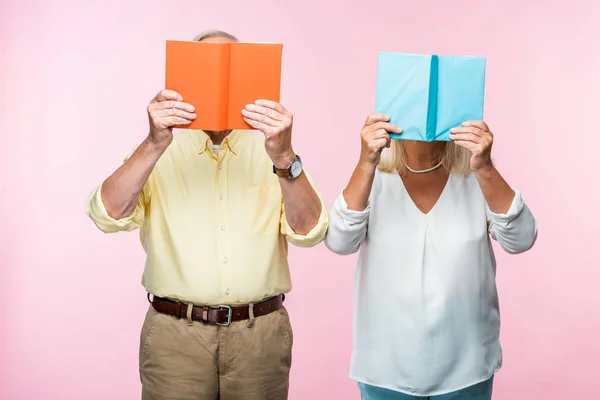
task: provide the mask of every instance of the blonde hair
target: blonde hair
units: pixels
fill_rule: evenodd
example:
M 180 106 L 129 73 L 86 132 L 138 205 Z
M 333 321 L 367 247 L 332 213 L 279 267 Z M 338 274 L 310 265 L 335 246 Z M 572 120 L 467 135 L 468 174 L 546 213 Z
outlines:
M 471 153 L 467 150 L 451 142 L 447 142 L 444 147 L 441 157 L 443 161 L 442 167 L 447 170 L 450 174 L 459 175 L 469 175 L 471 172 L 470 163 Z M 403 140 L 392 140 L 390 147 L 383 150 L 378 167 L 379 171 L 393 173 L 397 172 L 401 175 L 405 175 L 408 171 L 406 167 L 406 156 Z
M 221 30 L 209 30 L 201 33 L 195 36 L 192 40 L 192 41 L 196 41 L 200 42 L 210 38 L 220 37 L 221 38 L 225 38 L 230 40 L 233 42 L 239 42 L 238 38 L 232 34 L 229 33 Z

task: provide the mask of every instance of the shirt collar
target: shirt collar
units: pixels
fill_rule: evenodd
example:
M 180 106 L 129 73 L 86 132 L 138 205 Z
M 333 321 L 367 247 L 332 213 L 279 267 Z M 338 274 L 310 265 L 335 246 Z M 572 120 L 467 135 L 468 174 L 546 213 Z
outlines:
M 239 142 L 240 132 L 237 130 L 233 130 L 223 141 L 220 146 L 226 146 L 228 150 L 232 152 L 235 155 L 237 155 L 239 150 Z M 198 140 L 197 142 L 199 154 L 202 154 L 208 149 L 212 151 L 212 142 L 209 136 L 203 131 L 198 131 Z

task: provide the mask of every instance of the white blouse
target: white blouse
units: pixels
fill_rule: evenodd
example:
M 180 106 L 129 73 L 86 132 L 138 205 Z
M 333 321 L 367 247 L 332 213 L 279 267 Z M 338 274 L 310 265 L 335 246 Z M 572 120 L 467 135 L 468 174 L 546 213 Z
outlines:
M 408 194 L 399 175 L 376 171 L 368 207 L 362 212 L 349 210 L 342 194 L 338 197 L 331 212 L 329 231 L 325 242 L 328 248 L 337 254 L 351 254 L 361 249 L 355 274 L 353 329 L 354 342 L 350 378 L 364 383 L 419 396 L 431 396 L 452 392 L 487 380 L 501 367 L 502 359 L 499 337 L 500 321 L 495 275 L 496 265 L 490 237 L 498 241 L 503 249 L 512 254 L 523 252 L 533 247 L 537 234 L 536 221 L 517 190 L 508 214 L 494 214 L 489 209 L 474 175 L 464 176 L 451 175 L 438 201 L 427 215 L 418 209 Z

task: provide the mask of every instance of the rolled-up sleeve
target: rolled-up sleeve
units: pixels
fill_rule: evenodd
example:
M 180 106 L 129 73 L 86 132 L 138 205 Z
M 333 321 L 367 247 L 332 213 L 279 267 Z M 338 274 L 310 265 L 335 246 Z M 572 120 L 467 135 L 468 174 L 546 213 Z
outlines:
M 323 241 L 327 233 L 329 225 L 329 214 L 323 197 L 319 191 L 310 175 L 305 171 L 306 176 L 321 202 L 321 212 L 316 225 L 305 235 L 297 234 L 291 227 L 286 218 L 284 205 L 282 205 L 282 213 L 280 223 L 281 228 L 280 230 L 281 234 L 285 235 L 288 241 L 292 244 L 299 247 L 314 247 Z
M 368 222 L 370 211 L 370 203 L 368 203 L 366 209 L 362 211 L 349 210 L 342 191 L 336 200 L 330 214 L 330 224 L 325 243 L 328 249 L 340 255 L 347 255 L 352 254 L 359 250 L 366 236 Z
M 117 220 L 111 217 L 108 213 L 102 199 L 102 184 L 92 191 L 86 203 L 86 213 L 93 221 L 100 230 L 106 233 L 112 233 L 122 231 L 131 231 L 140 228 L 143 224 L 147 199 L 146 186 L 138 199 L 135 209 L 131 215 Z
M 488 230 L 492 238 L 498 241 L 501 247 L 510 254 L 515 254 L 522 253 L 530 249 L 534 244 L 537 238 L 537 223 L 532 213 L 523 200 L 519 191 L 515 189 L 515 195 L 508 211 L 504 214 L 495 214 L 487 207 Z

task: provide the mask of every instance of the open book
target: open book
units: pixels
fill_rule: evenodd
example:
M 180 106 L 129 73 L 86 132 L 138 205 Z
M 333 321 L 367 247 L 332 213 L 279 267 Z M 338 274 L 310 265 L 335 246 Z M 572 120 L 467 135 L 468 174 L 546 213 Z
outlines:
M 248 104 L 254 103 L 257 99 L 265 99 L 279 102 L 280 92 L 282 44 L 246 43 L 214 43 L 175 41 L 166 41 L 166 89 L 173 90 L 181 94 L 185 102 L 193 105 L 196 109 L 197 118 L 189 125 L 180 128 L 208 130 L 252 129 L 243 119 L 241 111 Z
M 484 57 L 420 55 L 386 52 L 379 52 L 376 104 L 376 112 L 391 116 L 390 122 L 403 128 L 403 133 L 389 135 L 395 139 L 426 141 L 449 141 L 450 128 L 459 126 L 467 120 L 481 120 L 483 116 L 484 93 L 486 61 Z

